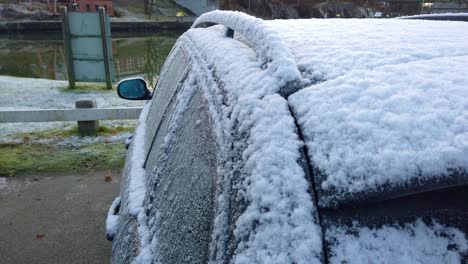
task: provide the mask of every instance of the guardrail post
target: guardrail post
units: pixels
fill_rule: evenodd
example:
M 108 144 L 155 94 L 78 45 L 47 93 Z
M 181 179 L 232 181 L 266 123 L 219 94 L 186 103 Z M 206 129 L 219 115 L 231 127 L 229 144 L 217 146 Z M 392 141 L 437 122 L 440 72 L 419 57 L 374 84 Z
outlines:
M 61 7 L 60 10 L 61 15 L 62 31 L 63 40 L 65 55 L 65 62 L 67 70 L 69 85 L 70 90 L 75 88 L 75 82 L 74 67 L 71 46 L 71 39 L 69 29 L 68 16 L 67 7 Z
M 105 8 L 100 6 L 98 11 L 99 13 L 100 24 L 102 43 L 103 51 L 103 55 L 105 70 L 106 81 L 107 89 L 112 89 L 111 77 L 110 60 L 108 45 L 109 45 L 108 41 L 108 37 L 109 33 L 106 24 Z
M 85 136 L 89 136 L 96 135 L 97 131 L 98 131 L 99 123 L 98 121 L 77 121 L 78 125 L 78 130 L 79 134 Z M 84 100 L 79 100 L 75 102 L 76 109 L 77 108 L 96 108 L 97 106 L 96 102 L 95 100 L 83 99 Z

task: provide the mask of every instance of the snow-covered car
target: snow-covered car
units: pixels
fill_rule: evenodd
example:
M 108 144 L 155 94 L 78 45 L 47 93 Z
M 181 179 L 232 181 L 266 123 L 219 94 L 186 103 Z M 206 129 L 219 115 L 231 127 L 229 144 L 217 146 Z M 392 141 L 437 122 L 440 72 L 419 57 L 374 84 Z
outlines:
M 450 21 L 463 21 L 468 22 L 468 13 L 434 13 L 432 14 L 425 14 L 409 16 L 398 17 L 398 19 L 412 19 L 429 20 Z
M 179 38 L 164 65 L 152 98 L 144 108 L 127 156 L 120 195 L 111 206 L 107 221 L 107 236 L 113 239 L 112 263 L 467 263 L 468 197 L 468 23 L 393 19 L 384 20 L 324 19 L 264 21 L 238 12 L 215 11 L 200 16 L 190 29 Z M 131 79 L 119 87 L 119 95 L 131 99 L 149 98 L 146 89 L 131 89 Z

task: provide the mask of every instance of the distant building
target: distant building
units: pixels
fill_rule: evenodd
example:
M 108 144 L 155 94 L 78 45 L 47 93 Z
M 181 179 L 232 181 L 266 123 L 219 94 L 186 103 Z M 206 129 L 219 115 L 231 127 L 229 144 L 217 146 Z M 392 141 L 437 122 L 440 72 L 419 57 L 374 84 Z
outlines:
M 412 15 L 424 13 L 453 13 L 468 12 L 468 0 L 404 0 L 382 0 L 378 1 L 385 7 L 385 13 L 394 13 L 398 15 Z
M 459 13 L 463 12 L 464 13 L 468 12 L 468 0 L 453 1 L 449 1 L 448 0 L 444 1 L 433 1 L 433 4 L 428 5 L 425 13 Z
M 220 8 L 224 10 L 238 10 L 259 17 L 266 19 L 280 19 L 315 18 L 332 18 L 336 17 L 353 18 L 362 18 L 371 16 L 374 12 L 373 5 L 373 1 L 355 0 L 351 1 L 339 0 L 221 0 Z
M 384 10 L 386 14 L 393 14 L 390 16 L 412 15 L 416 14 L 420 14 L 422 9 L 422 4 L 423 0 L 387 0 L 383 1 L 381 0 L 382 5 L 386 7 L 385 8 Z
M 104 7 L 109 16 L 114 16 L 114 11 L 113 0 L 61 0 L 63 1 L 59 1 L 63 5 L 67 6 L 68 10 L 71 11 L 92 12 L 97 12 L 99 8 L 100 7 Z
M 183 7 L 188 9 L 196 15 L 198 16 L 204 13 L 217 9 L 219 9 L 219 0 L 199 0 L 195 1 L 191 0 L 176 0 L 175 2 L 179 5 Z

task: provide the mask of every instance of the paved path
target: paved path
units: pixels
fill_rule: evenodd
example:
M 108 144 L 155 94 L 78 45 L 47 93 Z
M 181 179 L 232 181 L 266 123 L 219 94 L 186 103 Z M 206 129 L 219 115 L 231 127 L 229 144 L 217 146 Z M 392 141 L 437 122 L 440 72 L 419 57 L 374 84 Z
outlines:
M 105 237 L 105 219 L 108 208 L 114 197 L 118 195 L 120 176 L 119 172 L 98 172 L 85 175 L 69 175 L 30 177 L 0 178 L 0 264 L 46 264 L 100 263 L 109 263 L 111 244 Z M 112 174 L 112 182 L 106 182 L 104 176 Z

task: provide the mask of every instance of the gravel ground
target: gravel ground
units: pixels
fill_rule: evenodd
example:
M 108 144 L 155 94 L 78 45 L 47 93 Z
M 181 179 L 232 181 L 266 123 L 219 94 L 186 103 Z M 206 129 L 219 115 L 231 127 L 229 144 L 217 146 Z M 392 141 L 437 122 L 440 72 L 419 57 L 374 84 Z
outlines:
M 105 219 L 108 208 L 118 194 L 120 177 L 120 172 L 95 172 L 83 175 L 29 176 L 30 177 L 0 178 L 0 264 L 15 264 L 32 263 L 37 264 L 90 263 L 109 263 L 111 244 L 105 237 Z M 108 174 L 112 176 L 112 181 L 106 183 L 105 178 Z

